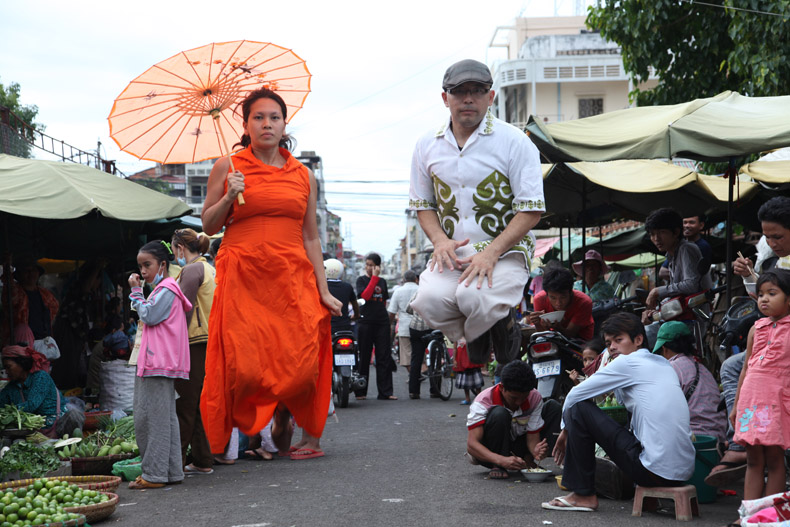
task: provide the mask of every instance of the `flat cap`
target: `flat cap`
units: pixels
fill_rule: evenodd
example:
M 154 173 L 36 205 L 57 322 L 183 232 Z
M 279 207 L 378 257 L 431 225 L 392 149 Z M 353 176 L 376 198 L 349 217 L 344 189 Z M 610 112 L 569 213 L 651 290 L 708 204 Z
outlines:
M 489 68 L 483 63 L 470 59 L 465 59 L 450 66 L 446 71 L 443 79 L 442 88 L 446 91 L 467 82 L 474 82 L 490 86 L 494 84 Z

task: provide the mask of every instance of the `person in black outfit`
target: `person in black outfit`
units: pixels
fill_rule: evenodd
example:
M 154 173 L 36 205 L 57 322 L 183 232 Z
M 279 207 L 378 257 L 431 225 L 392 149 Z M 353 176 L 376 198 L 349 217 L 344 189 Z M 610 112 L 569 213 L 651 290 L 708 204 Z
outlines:
M 371 253 L 366 256 L 365 263 L 366 276 L 358 277 L 356 285 L 357 297 L 365 301 L 364 305 L 360 307 L 361 318 L 358 323 L 358 340 L 360 348 L 360 356 L 359 373 L 368 381 L 371 354 L 375 348 L 378 399 L 385 400 L 394 400 L 398 399 L 393 394 L 392 372 L 394 368 L 391 355 L 391 337 L 389 315 L 386 309 L 386 303 L 388 299 L 388 291 L 386 281 L 380 278 L 381 266 L 381 257 L 375 253 Z M 367 386 L 355 392 L 355 396 L 359 400 L 367 398 Z
M 344 268 L 343 264 L 338 259 L 329 259 L 324 261 L 325 272 L 330 293 L 342 303 L 341 316 L 332 316 L 331 321 L 331 330 L 333 334 L 338 331 L 343 330 L 352 331 L 352 320 L 357 320 L 360 316 L 359 311 L 359 307 L 353 286 L 341 280 Z M 349 303 L 351 304 L 354 313 L 352 318 L 349 315 Z

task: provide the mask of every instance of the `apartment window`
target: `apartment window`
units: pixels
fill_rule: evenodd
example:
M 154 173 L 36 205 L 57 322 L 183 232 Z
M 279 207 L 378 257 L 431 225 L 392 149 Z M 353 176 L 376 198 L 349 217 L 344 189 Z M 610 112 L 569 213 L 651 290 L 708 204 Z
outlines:
M 192 185 L 191 188 L 191 197 L 200 198 L 201 198 L 205 197 L 205 191 L 206 187 L 202 185 Z
M 579 110 L 578 114 L 580 118 L 601 114 L 603 113 L 603 98 L 584 98 L 579 100 Z

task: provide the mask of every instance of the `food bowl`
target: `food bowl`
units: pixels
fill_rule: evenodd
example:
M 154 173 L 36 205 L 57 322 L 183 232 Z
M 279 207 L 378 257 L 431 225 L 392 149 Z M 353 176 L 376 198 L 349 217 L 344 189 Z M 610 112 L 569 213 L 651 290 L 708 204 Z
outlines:
M 562 311 L 555 311 L 550 313 L 546 313 L 538 317 L 543 321 L 549 324 L 555 324 L 560 322 L 564 318 L 565 312 L 564 310 Z
M 550 477 L 553 473 L 549 470 L 538 468 L 534 468 L 530 469 L 522 469 L 521 471 L 524 477 L 527 481 L 535 483 L 539 483 L 544 481 Z

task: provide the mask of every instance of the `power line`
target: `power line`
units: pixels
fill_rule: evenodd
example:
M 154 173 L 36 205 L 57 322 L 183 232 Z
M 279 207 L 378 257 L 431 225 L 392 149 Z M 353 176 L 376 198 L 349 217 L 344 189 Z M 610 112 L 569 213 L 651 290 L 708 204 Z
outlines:
M 700 5 L 709 7 L 722 8 L 720 9 L 739 11 L 757 14 L 782 17 L 787 17 L 788 15 L 784 14 L 750 9 L 721 5 L 713 4 L 702 2 L 695 0 L 681 0 L 688 3 Z
M 369 196 L 390 197 L 407 199 L 409 197 L 408 194 L 401 194 L 379 193 L 355 192 L 337 191 L 333 191 L 325 190 L 324 192 L 327 194 L 348 195 Z

